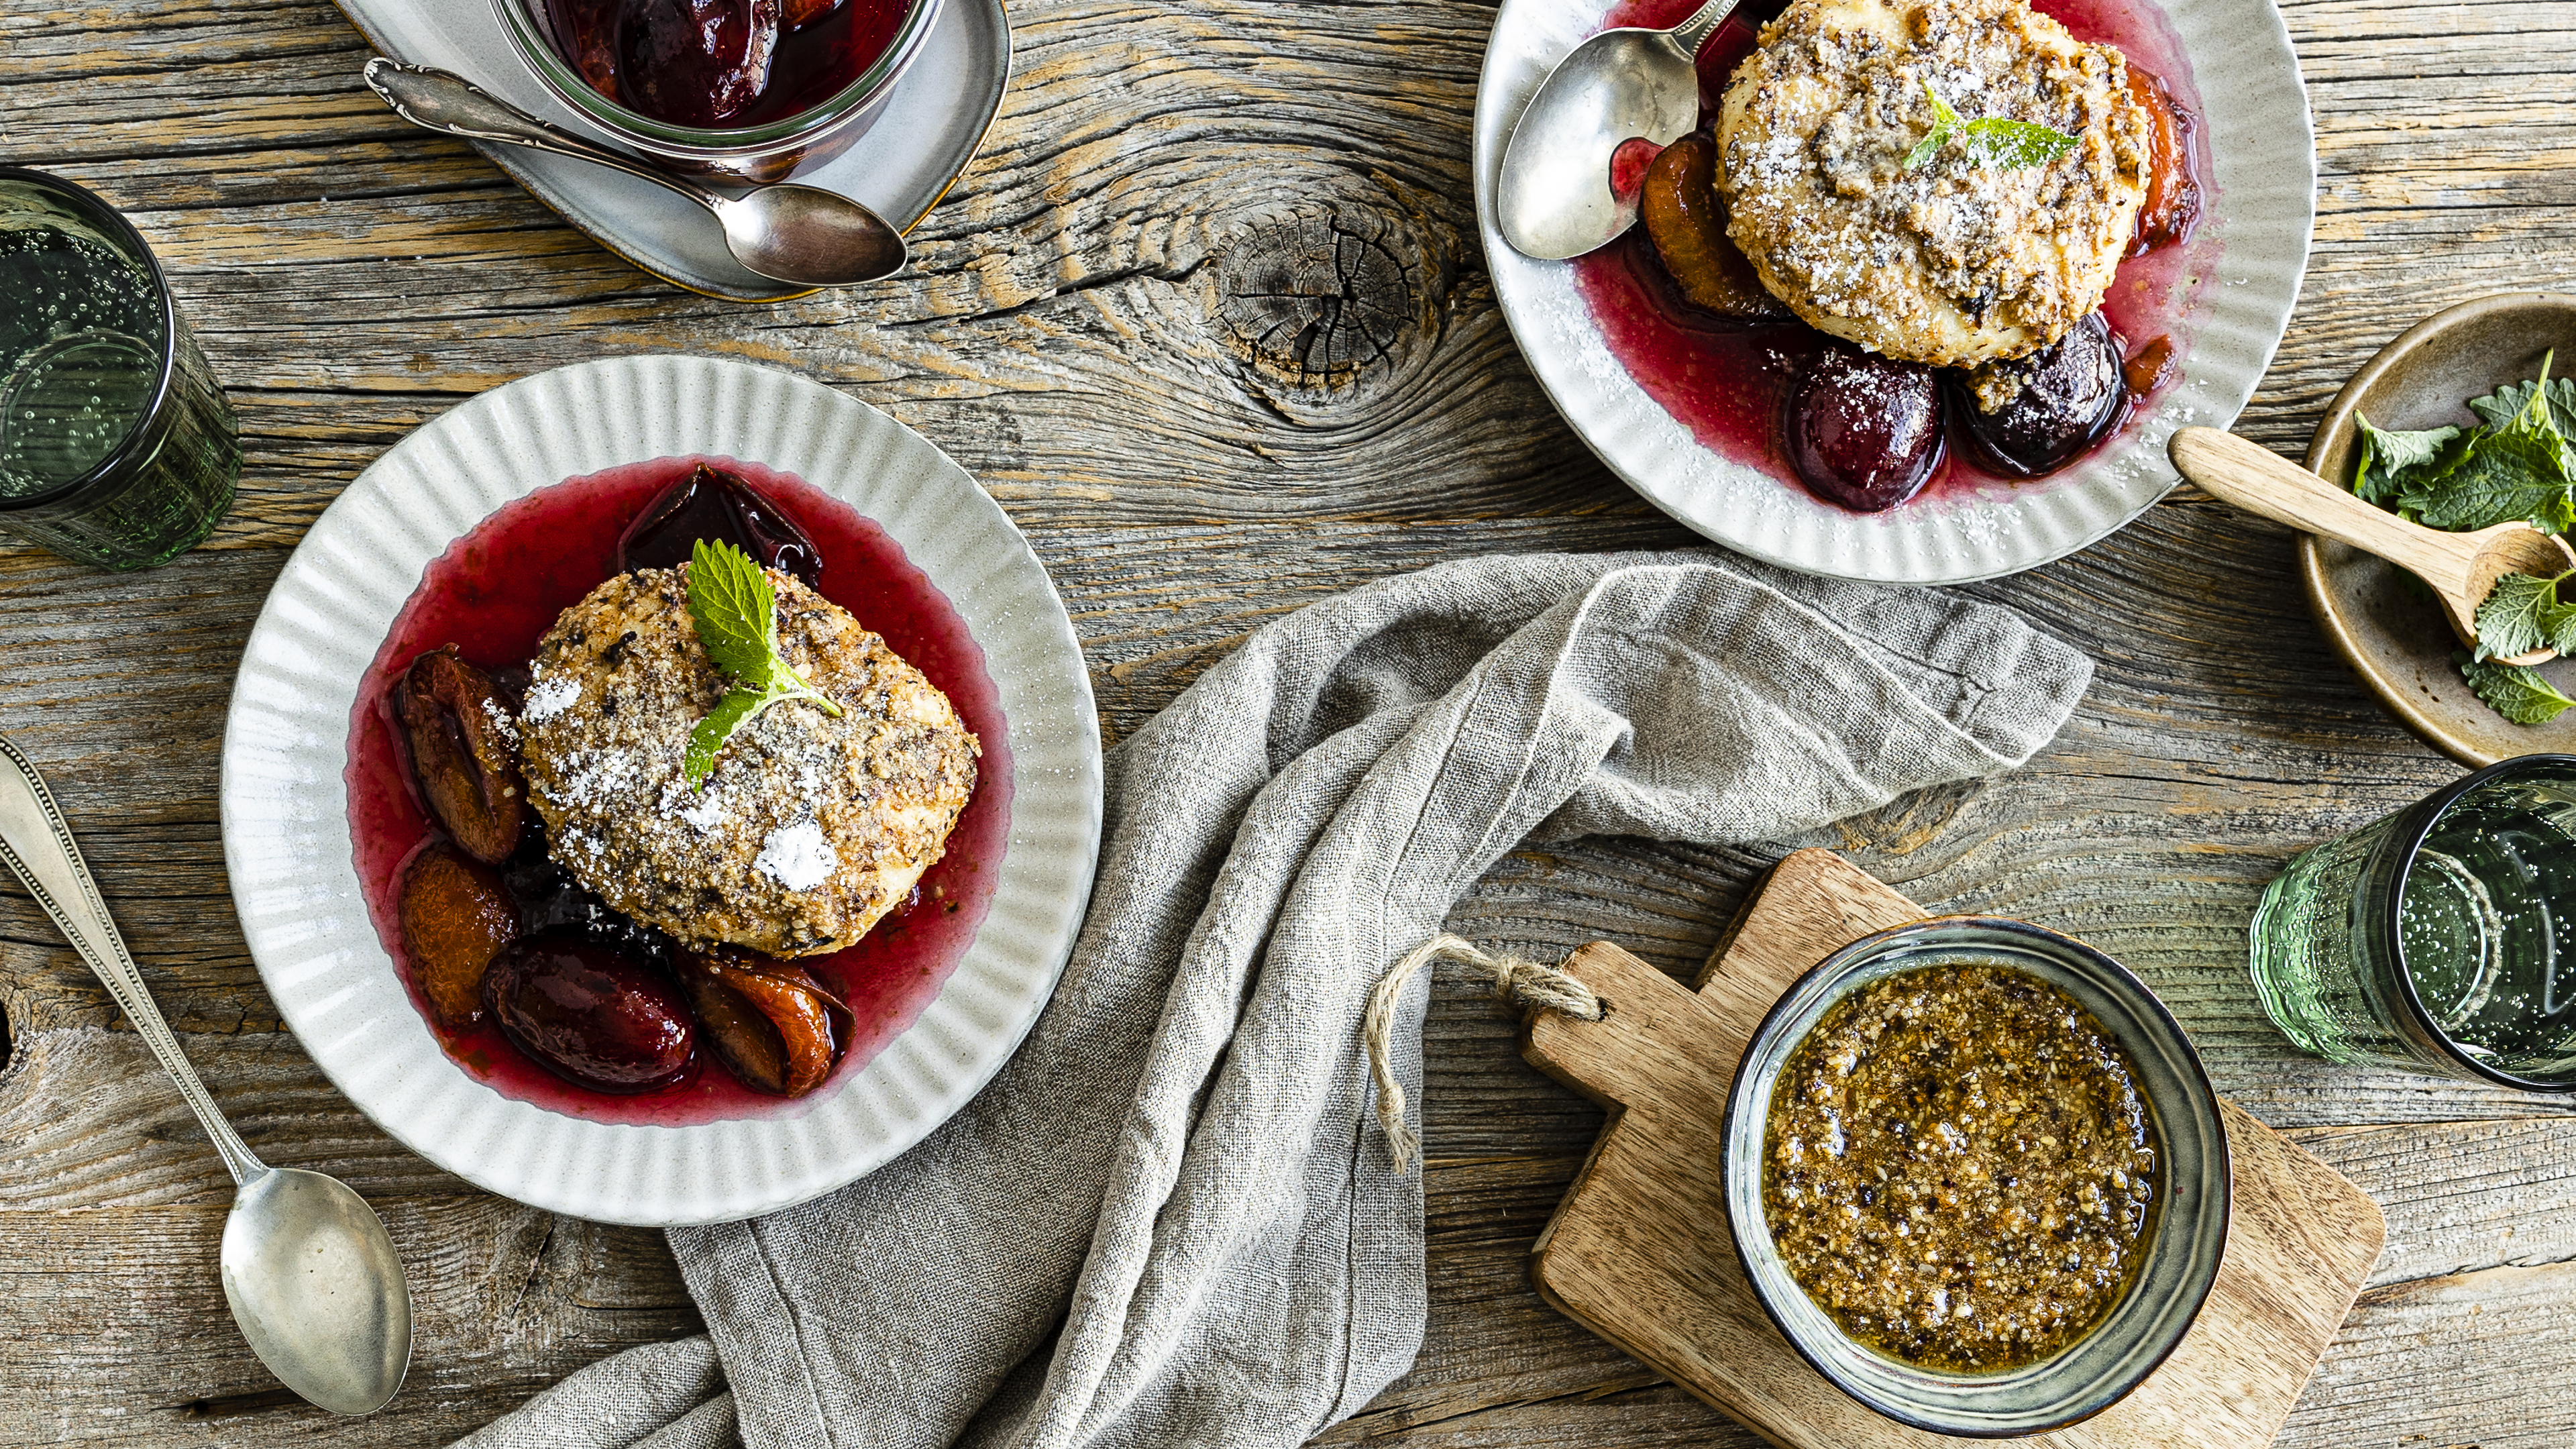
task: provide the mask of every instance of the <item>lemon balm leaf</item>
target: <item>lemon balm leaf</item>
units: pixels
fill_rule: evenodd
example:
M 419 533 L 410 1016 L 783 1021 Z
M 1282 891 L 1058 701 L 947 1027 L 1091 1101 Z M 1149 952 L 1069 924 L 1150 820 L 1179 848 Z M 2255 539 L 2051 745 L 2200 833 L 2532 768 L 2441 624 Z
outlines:
M 2453 657 L 2468 684 L 2481 700 L 2509 721 L 2520 725 L 2546 724 L 2570 707 L 2576 707 L 2576 699 L 2571 699 L 2531 668 L 2474 660 L 2465 652 L 2455 652 Z
M 1979 118 L 1958 128 L 1963 148 L 1975 164 L 1991 170 L 2015 170 L 2046 165 L 2073 150 L 2080 140 L 2075 135 L 2039 124 L 2001 118 Z

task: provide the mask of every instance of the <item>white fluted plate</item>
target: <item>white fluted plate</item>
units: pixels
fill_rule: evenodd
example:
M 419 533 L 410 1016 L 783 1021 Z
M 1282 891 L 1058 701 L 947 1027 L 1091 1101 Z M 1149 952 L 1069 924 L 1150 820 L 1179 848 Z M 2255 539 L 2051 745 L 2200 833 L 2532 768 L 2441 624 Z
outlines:
M 1819 501 L 1796 484 L 1708 449 L 1640 386 L 1613 353 L 1574 284 L 1572 263 L 1531 260 L 1510 248 L 1494 218 L 1495 180 L 1511 129 L 1544 75 L 1582 40 L 1603 28 L 1613 0 L 1502 0 L 1476 95 L 1474 163 L 1480 232 L 1501 308 L 1534 374 L 1577 433 L 1636 491 L 1698 533 L 1738 551 L 1805 572 L 1864 580 L 1928 584 L 1969 582 L 2035 567 L 2097 542 L 2145 510 L 2177 482 L 2164 451 L 2177 426 L 2232 424 L 2267 367 L 2299 293 L 2314 216 L 2315 157 L 2310 116 L 2298 63 L 2273 0 L 2168 0 L 2161 8 L 2203 104 L 2212 188 L 2191 261 L 2207 279 L 2180 320 L 2183 378 L 2157 395 L 2151 411 L 2085 460 L 2036 486 L 1931 495 L 1877 514 L 1856 514 Z
M 1096 715 L 1079 644 L 1045 571 L 1015 527 L 970 475 L 923 438 L 879 411 L 805 379 L 748 363 L 642 355 L 556 368 L 483 393 L 411 433 L 357 478 L 312 527 L 278 578 L 246 647 L 226 725 L 220 800 L 226 861 L 241 922 L 265 986 L 315 1063 L 365 1114 L 421 1156 L 493 1192 L 543 1208 L 598 1221 L 660 1226 L 735 1220 L 787 1207 L 852 1181 L 912 1145 L 961 1107 L 1012 1054 L 1051 994 L 1085 910 L 1101 826 L 1101 767 Z M 430 561 L 504 503 L 556 482 L 628 463 L 696 453 L 736 457 L 797 476 L 883 526 L 966 620 L 1000 694 L 1013 768 L 1008 843 L 986 918 L 944 988 L 907 1031 L 796 1114 L 672 1127 L 590 1122 L 498 1094 L 447 1057 L 408 994 L 370 919 L 355 868 L 343 771 L 358 683 Z

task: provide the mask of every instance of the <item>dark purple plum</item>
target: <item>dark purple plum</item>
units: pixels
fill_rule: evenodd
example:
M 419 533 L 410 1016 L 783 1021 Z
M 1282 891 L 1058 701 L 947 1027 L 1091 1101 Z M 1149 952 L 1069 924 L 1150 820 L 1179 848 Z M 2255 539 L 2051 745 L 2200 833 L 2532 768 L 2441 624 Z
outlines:
M 1801 482 L 1819 497 L 1854 511 L 1873 512 L 1893 507 L 1914 495 L 1929 480 L 1942 458 L 1944 429 L 1941 391 L 1930 369 L 1834 344 L 1816 358 L 1793 386 L 1787 404 L 1785 424 L 1788 457 Z
M 494 957 L 482 983 L 486 1009 L 511 1043 L 542 1066 L 575 1085 L 610 1094 L 632 1094 L 667 1087 L 687 1077 L 694 1063 L 695 1024 L 678 986 L 662 974 L 600 944 L 578 930 L 558 928 L 515 941 Z
M 2035 477 L 2050 473 L 2079 457 L 2118 424 L 2128 402 L 2120 343 L 2098 311 L 2082 320 L 2059 341 L 2021 360 L 1993 363 L 1963 377 L 1958 386 L 1959 415 L 1980 463 L 2008 476 Z
M 780 30 L 778 0 L 622 0 L 616 31 L 615 75 L 628 104 L 654 118 L 679 125 L 702 128 L 721 127 L 754 105 L 765 91 Z
M 810 537 L 792 520 L 737 475 L 703 464 L 654 499 L 620 541 L 620 571 L 648 568 L 673 568 L 690 560 L 693 543 L 700 539 L 729 542 L 752 558 L 817 588 L 823 560 Z

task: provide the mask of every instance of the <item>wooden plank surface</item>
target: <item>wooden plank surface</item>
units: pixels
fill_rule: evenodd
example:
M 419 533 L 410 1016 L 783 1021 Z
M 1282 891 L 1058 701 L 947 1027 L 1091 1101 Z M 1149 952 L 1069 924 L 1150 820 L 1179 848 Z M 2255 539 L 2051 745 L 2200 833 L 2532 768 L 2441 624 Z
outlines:
M 0 155 L 86 181 L 126 208 L 159 251 L 246 428 L 243 497 L 213 546 L 151 575 L 122 579 L 0 549 L 0 723 L 54 779 L 153 986 L 252 1144 L 278 1162 L 337 1170 L 379 1201 L 428 1280 L 417 1381 L 386 1415 L 345 1423 L 281 1401 L 227 1324 L 206 1263 L 228 1184 L 99 991 L 21 895 L 0 891 L 0 1005 L 12 1041 L 0 1101 L 0 1443 L 432 1445 L 507 1408 L 568 1367 L 695 1321 L 657 1237 L 519 1216 L 405 1153 L 351 1111 L 279 1028 L 230 914 L 214 808 L 220 724 L 241 642 L 285 551 L 349 478 L 409 428 L 493 383 L 603 353 L 680 349 L 783 364 L 888 410 L 957 456 L 1026 529 L 1076 616 L 1111 739 L 1122 736 L 1261 622 L 1373 577 L 1485 551 L 1677 546 L 1691 540 L 1607 474 L 1552 413 L 1501 324 L 1472 224 L 1467 137 L 1489 6 L 1471 1 L 1013 0 L 1018 77 L 982 158 L 916 235 L 915 267 L 884 284 L 749 310 L 676 293 L 597 251 L 462 145 L 400 126 L 358 84 L 363 46 L 326 0 L 142 0 L 110 7 L 0 0 Z M 1929 907 L 2021 915 L 2081 934 L 2127 961 L 2176 1009 L 2226 1093 L 2360 1181 L 2388 1214 L 2389 1249 L 2281 1434 L 2281 1445 L 2567 1449 L 2576 1414 L 2576 1120 L 2563 1103 L 2297 1058 L 2263 1021 L 2242 978 L 2243 926 L 2260 885 L 2298 848 L 2378 816 L 2459 772 L 2392 725 L 2322 646 L 2291 583 L 2289 535 L 2183 493 L 2084 554 L 1971 592 L 2027 609 L 2097 659 L 2098 679 L 2062 739 L 2016 775 L 1923 794 L 1805 840 L 1712 851 L 1613 839 L 1516 853 L 1459 906 L 1453 929 L 1531 955 L 1611 937 L 1668 973 L 1692 974 L 1756 874 L 1794 844 L 1830 845 Z M 2340 381 L 2380 343 L 2439 306 L 2491 291 L 2576 281 L 2576 6 L 2485 0 L 2287 0 L 2317 116 L 2321 174 L 2315 256 L 2291 332 L 2242 427 L 2293 456 Z M 1752 1437 L 1541 1303 L 1525 1255 L 1601 1124 L 1598 1110 L 1519 1061 L 1512 1012 L 1444 984 L 1427 1031 L 1431 1332 L 1414 1371 L 1327 1440 L 1427 1446 L 1750 1446 Z M 1263 298 L 1254 263 L 1319 235 L 1382 250 L 1365 308 L 1337 276 Z M 1377 318 L 1365 367 L 1311 371 L 1270 309 Z
M 1617 1114 L 1533 1249 L 1532 1274 L 1545 1298 L 1776 1443 L 1796 1449 L 1930 1449 L 1970 1442 L 1904 1428 L 1847 1399 L 1788 1346 L 1755 1297 L 1727 1231 L 1721 1128 L 1740 1053 L 1776 1002 L 1815 962 L 1867 934 L 1923 918 L 1923 908 L 1827 851 L 1807 848 L 1774 866 L 1695 982 L 1679 984 L 1610 942 L 1586 944 L 1563 965 L 1614 1006 L 1599 1023 L 1534 1011 L 1524 1024 L 1523 1058 Z M 2097 1417 L 2027 1442 L 2057 1449 L 2261 1449 L 2271 1443 L 2327 1343 L 2334 1337 L 2383 1244 L 2381 1213 L 2359 1189 L 2223 1098 L 2234 1196 L 2222 1267 L 2187 1336 L 2146 1382 Z

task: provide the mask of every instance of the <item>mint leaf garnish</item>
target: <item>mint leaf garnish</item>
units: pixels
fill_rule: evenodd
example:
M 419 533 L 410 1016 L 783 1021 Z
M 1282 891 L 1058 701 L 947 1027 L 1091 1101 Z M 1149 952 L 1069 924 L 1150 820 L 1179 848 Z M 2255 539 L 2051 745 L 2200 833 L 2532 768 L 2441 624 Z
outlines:
M 2470 400 L 2467 405 L 2488 427 L 2500 430 L 2520 424 L 2527 427 L 2545 424 L 2562 437 L 2576 440 L 2576 379 L 2549 377 L 2555 350 L 2543 356 L 2539 378 L 2531 382 L 2510 384 L 2485 397 Z
M 2483 702 L 2513 723 L 2525 725 L 2545 724 L 2570 707 L 2576 707 L 2576 699 L 2569 698 L 2531 668 L 2474 660 L 2465 652 L 2455 652 L 2453 658 L 2467 683 Z
M 2559 588 L 2576 570 L 2570 570 L 2552 578 L 2526 574 L 2503 574 L 2475 613 L 2477 640 L 2475 657 L 2481 660 L 2509 658 L 2545 648 L 2576 655 L 2576 605 L 2561 601 Z
M 2463 429 L 2453 426 L 2411 431 L 2385 431 L 2372 425 L 2365 415 L 2355 413 L 2362 445 L 2351 487 L 2354 492 L 2367 501 L 2389 503 L 2401 495 L 2411 483 L 2428 482 L 2455 465 L 2466 446 L 2454 446 L 2463 436 Z
M 2005 118 L 1983 117 L 1965 121 L 1925 82 L 1925 92 L 1933 107 L 1934 123 L 1930 130 L 1907 152 L 1901 169 L 1912 171 L 1929 162 L 1949 140 L 1956 136 L 1970 162 L 1984 169 L 2011 170 L 2045 165 L 2077 147 L 2079 137 L 2047 126 Z
M 2501 522 L 2526 520 L 2547 533 L 2564 531 L 2570 522 L 2570 480 L 2561 460 L 2561 443 L 2553 434 L 2519 429 L 2477 433 L 2459 463 L 2446 473 L 2409 486 L 2399 499 L 2400 507 L 2430 527 L 2458 531 L 2476 530 Z
M 1964 150 L 1975 164 L 1987 169 L 2012 170 L 2043 166 L 2076 148 L 2079 137 L 2044 125 L 2001 118 L 1979 118 L 1960 127 L 1960 139 Z
M 699 539 L 692 546 L 686 603 L 697 635 L 715 666 L 733 678 L 735 685 L 693 729 L 684 758 L 684 777 L 693 788 L 711 774 L 718 753 L 734 732 L 771 705 L 784 700 L 804 700 L 839 718 L 843 709 L 819 692 L 786 661 L 777 643 L 775 594 L 765 571 L 731 543 Z

